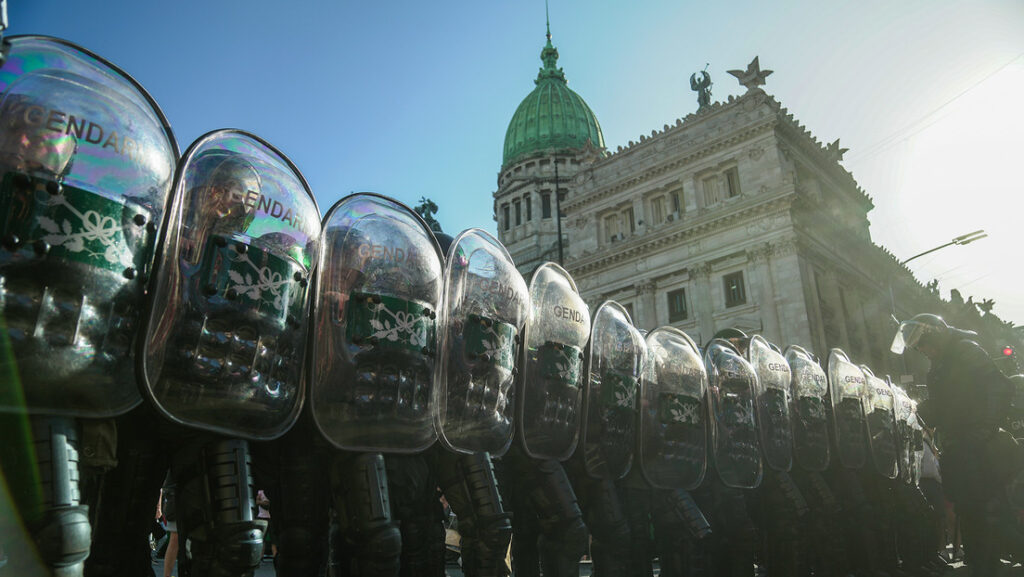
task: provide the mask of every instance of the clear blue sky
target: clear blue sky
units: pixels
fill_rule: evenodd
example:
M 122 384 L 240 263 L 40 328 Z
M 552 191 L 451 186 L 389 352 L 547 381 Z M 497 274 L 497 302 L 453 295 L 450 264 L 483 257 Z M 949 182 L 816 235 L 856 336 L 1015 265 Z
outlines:
M 686 80 L 709 62 L 715 100 L 743 92 L 726 70 L 744 67 L 756 54 L 772 74 L 766 87 L 824 142 L 840 138 L 849 151 L 844 164 L 876 202 L 871 217 L 873 237 L 902 259 L 981 227 L 992 237 L 966 247 L 952 247 L 912 264 L 921 281 L 938 277 L 944 290 L 961 286 L 963 295 L 997 299 L 996 313 L 1024 324 L 1024 268 L 1020 254 L 1024 201 L 1024 3 L 1019 0 L 976 1 L 724 2 L 551 0 L 551 28 L 570 86 L 584 97 L 599 118 L 610 150 L 692 112 L 697 104 Z M 212 128 L 245 128 L 269 140 L 290 156 L 308 178 L 323 211 L 349 191 L 374 190 L 413 204 L 424 195 L 440 204 L 439 221 L 451 233 L 474 225 L 493 231 L 492 200 L 506 126 L 520 100 L 532 89 L 544 40 L 544 3 L 540 0 L 330 2 L 246 0 L 110 1 L 9 0 L 10 32 L 61 36 L 103 55 L 136 77 L 154 95 L 174 127 L 181 148 Z

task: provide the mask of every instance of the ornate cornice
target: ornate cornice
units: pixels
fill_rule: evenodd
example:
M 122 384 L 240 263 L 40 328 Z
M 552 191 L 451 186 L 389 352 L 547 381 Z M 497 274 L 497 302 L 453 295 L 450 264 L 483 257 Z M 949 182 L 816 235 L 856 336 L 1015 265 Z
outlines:
M 577 210 L 613 195 L 646 182 L 673 170 L 680 168 L 719 151 L 755 137 L 760 134 L 771 131 L 777 122 L 774 118 L 769 117 L 722 137 L 697 143 L 689 143 L 690 151 L 668 162 L 661 163 L 647 169 L 632 173 L 626 178 L 620 179 L 612 184 L 591 192 L 573 191 L 573 195 L 562 205 L 565 211 Z M 610 160 L 606 160 L 586 170 L 595 172 L 609 164 Z M 609 158 L 618 158 L 617 154 Z
M 651 280 L 646 280 L 639 282 L 634 285 L 636 293 L 639 296 L 649 295 L 654 293 L 656 288 L 656 284 Z
M 578 259 L 570 269 L 572 275 L 583 275 L 615 264 L 667 245 L 678 244 L 734 225 L 741 221 L 749 221 L 758 216 L 785 212 L 789 210 L 794 196 L 791 192 L 759 203 L 745 206 L 739 205 L 736 210 L 725 212 L 714 212 L 688 227 L 681 224 L 678 228 L 668 228 L 653 234 L 643 235 L 625 242 L 615 251 L 604 249 Z
M 766 262 L 773 254 L 773 246 L 766 242 L 767 243 L 759 244 L 746 250 L 748 260 L 753 263 L 758 264 Z
M 688 268 L 690 277 L 696 281 L 705 280 L 709 279 L 713 268 L 711 263 L 707 261 L 703 261 Z

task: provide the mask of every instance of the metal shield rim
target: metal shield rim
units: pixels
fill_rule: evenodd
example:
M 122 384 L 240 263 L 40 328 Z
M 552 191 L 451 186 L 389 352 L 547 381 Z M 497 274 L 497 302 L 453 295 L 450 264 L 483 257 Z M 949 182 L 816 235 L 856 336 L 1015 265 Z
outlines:
M 357 201 L 363 198 L 375 198 L 395 205 L 403 209 L 420 224 L 423 229 L 430 232 L 429 237 L 436 254 L 443 264 L 445 258 L 436 239 L 425 220 L 403 202 L 381 193 L 366 191 L 361 191 L 346 195 L 334 202 L 321 219 L 321 231 L 322 237 L 335 212 L 348 203 Z M 339 444 L 325 431 L 316 417 L 315 402 L 312 394 L 307 394 L 311 420 L 323 439 L 339 450 L 391 454 L 416 454 L 427 450 L 437 442 L 437 432 L 432 423 L 431 429 L 434 433 L 430 441 L 421 447 L 406 449 L 391 449 L 384 451 L 376 447 L 343 445 Z M 307 355 L 308 376 L 306 381 L 313 379 L 315 374 L 313 363 L 315 355 L 314 329 L 317 316 L 312 316 L 309 347 L 313 354 Z M 317 289 L 316 295 L 320 294 L 319 287 L 321 274 L 324 267 L 318 266 L 314 276 Z M 326 257 L 327 250 L 320 250 L 319 262 L 322 265 Z M 318 296 L 311 302 L 311 312 L 318 303 Z M 307 388 L 312 389 L 312 383 L 309 382 Z
M 585 447 L 587 438 L 591 395 L 590 380 L 592 372 L 593 357 L 592 350 L 598 317 L 606 308 L 615 308 L 621 313 L 644 345 L 643 361 L 641 365 L 641 378 L 637 380 L 642 382 L 643 366 L 646 361 L 646 341 L 635 325 L 627 309 L 620 303 L 612 299 L 606 299 L 597 308 L 592 317 L 590 334 L 585 351 L 587 358 L 586 368 L 584 374 L 584 379 L 587 385 L 584 391 L 582 406 L 582 419 L 578 444 Z M 588 467 L 584 466 L 586 472 L 591 478 L 602 479 L 619 480 L 626 477 L 636 461 L 636 446 L 630 464 L 625 470 L 623 474 L 617 477 L 595 476 Z M 639 398 L 641 392 L 639 385 L 636 392 Z M 635 434 L 639 432 L 638 422 Z
M 176 165 L 180 162 L 181 152 L 172 128 L 166 116 L 159 105 L 146 88 L 130 74 L 106 58 L 78 44 L 59 37 L 41 34 L 18 34 L 5 37 L 4 42 L 16 43 L 20 41 L 43 40 L 76 51 L 94 60 L 114 74 L 124 79 L 143 99 L 157 118 L 165 136 Z M 120 407 L 114 408 L 100 417 L 94 414 L 85 414 L 75 410 L 46 410 L 44 414 L 88 418 L 110 418 L 123 415 L 135 409 L 147 400 L 141 390 L 133 401 Z M 145 324 L 147 313 L 150 308 L 150 283 L 146 283 L 140 303 L 140 329 Z M 173 202 L 174 179 L 164 203 L 161 227 L 165 227 L 170 210 L 168 206 Z M 0 414 L 42 414 L 36 410 L 26 407 L 24 411 L 18 412 L 0 410 Z M 134 370 L 137 374 L 138 360 L 138 347 L 134 345 L 129 348 L 136 357 Z M 155 267 L 160 255 L 159 246 L 154 246 L 153 265 Z M 140 381 L 136 373 L 136 389 L 143 389 L 144 381 Z
M 443 328 L 438 331 L 439 335 L 437 345 L 437 351 L 447 351 L 449 334 L 447 328 L 450 322 L 450 309 L 448 303 L 454 252 L 463 239 L 472 236 L 479 236 L 493 246 L 499 249 L 500 253 L 515 267 L 515 263 L 507 249 L 501 242 L 488 232 L 478 227 L 472 227 L 462 231 L 455 236 L 450 245 L 447 253 L 443 255 L 444 261 L 441 297 L 441 304 L 439 308 L 438 325 Z M 436 438 L 446 449 L 461 454 L 475 454 L 451 443 L 445 434 L 440 409 L 442 401 L 447 393 L 447 376 L 448 354 L 439 354 L 439 361 L 435 364 L 434 387 L 432 393 L 434 406 L 433 417 Z M 513 443 L 515 431 L 515 407 L 512 411 L 512 424 L 508 436 L 500 450 L 488 453 L 494 457 L 504 456 Z M 524 305 L 527 310 L 524 321 L 529 314 L 529 305 Z M 516 386 L 517 379 L 513 378 L 512 388 Z M 524 326 L 516 328 L 522 330 Z
M 239 135 L 253 140 L 266 148 L 283 160 L 288 168 L 294 172 L 319 216 L 320 208 L 305 178 L 294 163 L 281 151 L 261 137 L 245 130 L 234 128 L 222 128 L 209 131 L 193 141 L 179 159 L 175 169 L 170 199 L 171 206 L 165 211 L 164 220 L 156 249 L 153 269 L 146 293 L 145 311 L 139 332 L 142 337 L 136 340 L 136 372 L 145 398 L 163 416 L 172 422 L 189 428 L 229 435 L 234 438 L 261 441 L 274 440 L 284 435 L 297 421 L 305 404 L 307 373 L 307 361 L 300 362 L 302 372 L 299 385 L 299 398 L 292 412 L 285 421 L 287 425 L 263 435 L 243 434 L 225 427 L 210 426 L 196 427 L 192 421 L 175 417 L 158 401 L 152 391 L 152 385 L 149 381 L 147 356 L 149 332 L 155 312 L 155 292 L 161 271 L 161 262 L 170 226 L 183 208 L 183 195 L 179 193 L 185 168 L 194 155 L 203 145 L 221 135 Z M 311 264 L 310 276 L 313 280 L 310 287 L 314 289 L 318 286 L 321 250 L 316 263 Z M 316 301 L 311 298 L 308 304 L 311 319 Z M 311 331 L 307 329 L 307 347 L 311 341 Z
M 705 421 L 705 439 L 704 460 L 700 472 L 691 487 L 677 487 L 687 491 L 695 489 L 702 484 L 707 475 L 710 436 L 708 433 L 710 405 L 708 395 L 710 380 L 701 350 L 693 338 L 680 329 L 669 325 L 662 325 L 649 332 L 645 340 L 645 344 L 658 333 L 662 332 L 681 337 L 696 355 L 705 374 L 704 389 L 702 401 L 704 405 L 703 417 Z M 643 414 L 641 410 L 639 417 L 641 421 L 638 427 L 636 452 L 640 459 L 640 471 L 645 481 L 654 488 L 667 489 L 673 489 L 677 488 L 659 483 L 652 479 L 643 465 L 643 453 L 642 432 Z M 644 378 L 641 381 L 641 400 L 648 380 Z M 650 362 L 650 354 L 648 350 L 648 362 Z M 646 369 L 642 372 L 646 373 Z

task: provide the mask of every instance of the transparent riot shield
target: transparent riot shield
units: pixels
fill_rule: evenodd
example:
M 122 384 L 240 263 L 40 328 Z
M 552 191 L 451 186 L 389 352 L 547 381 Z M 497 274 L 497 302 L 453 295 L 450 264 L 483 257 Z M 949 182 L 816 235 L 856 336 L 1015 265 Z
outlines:
M 320 212 L 308 186 L 296 167 L 284 155 L 258 137 L 238 130 L 218 130 L 200 137 L 186 151 L 177 172 L 171 218 L 162 241 L 163 247 L 153 295 L 154 302 L 142 344 L 146 389 L 157 408 L 171 420 L 200 429 L 253 440 L 271 439 L 281 435 L 294 423 L 302 403 L 303 362 L 308 339 L 309 285 L 320 251 Z
M 0 357 L 0 411 L 84 417 L 109 417 L 128 411 L 141 401 L 135 373 L 134 339 L 139 328 L 145 287 L 153 264 L 156 237 L 165 217 L 178 150 L 169 126 L 155 102 L 138 83 L 108 61 L 72 44 L 51 37 L 10 37 L 6 61 L 0 71 L 0 283 L 3 287 L 0 314 L 11 350 Z
M 776 470 L 788 472 L 792 468 L 793 454 L 793 438 L 790 405 L 791 370 L 785 358 L 780 353 L 773 350 L 767 341 L 758 334 L 751 338 L 747 351 L 748 359 L 758 375 L 758 384 L 756 404 L 763 456 L 767 465 Z
M 318 293 L 314 327 L 310 398 L 314 420 L 326 438 L 340 449 L 370 452 L 413 453 L 429 448 L 436 438 L 432 405 L 436 350 L 437 312 L 441 302 L 443 283 L 442 257 L 439 246 L 425 223 L 408 207 L 388 197 L 363 192 L 339 200 L 324 218 L 324 248 L 318 280 Z
M 759 436 L 755 414 L 756 392 L 759 386 L 757 374 L 751 364 L 745 360 L 730 342 L 720 339 L 713 339 L 707 346 L 704 359 L 709 380 L 709 393 L 711 413 L 711 451 L 719 476 L 725 485 L 736 488 L 755 488 L 760 485 L 763 473 Z
M 913 415 L 913 402 L 900 386 L 891 385 L 894 401 L 895 423 L 895 431 L 897 443 L 899 476 L 900 480 L 908 484 L 913 481 L 913 471 L 912 467 L 914 447 L 914 432 L 910 422 Z
M 592 323 L 586 378 L 588 382 L 585 392 L 580 444 L 587 473 L 594 478 L 616 480 L 625 477 L 632 465 L 636 444 L 637 400 L 647 349 L 644 338 L 634 326 L 626 309 L 617 302 L 607 301 L 598 308 Z
M 580 296 L 575 283 L 567 272 L 555 263 L 547 262 L 534 272 L 530 285 L 531 312 L 524 334 L 525 350 L 517 413 L 523 447 L 526 453 L 534 458 L 564 460 L 571 456 L 576 446 L 580 428 L 583 388 L 586 384 L 583 372 L 584 349 L 590 334 L 590 317 L 588 308 Z
M 866 422 L 862 391 L 866 384 L 864 374 L 841 349 L 835 348 L 830 352 L 828 365 L 831 403 L 833 407 L 837 453 L 841 463 L 845 468 L 859 469 L 864 467 L 868 455 Z
M 806 350 L 796 345 L 790 345 L 784 353 L 790 367 L 792 379 L 792 408 L 794 439 L 794 454 L 797 465 L 805 470 L 820 472 L 826 470 L 830 462 L 829 424 L 827 408 L 828 382 L 825 372 Z
M 508 449 L 512 438 L 514 383 L 521 331 L 528 315 L 528 288 L 504 246 L 490 235 L 480 229 L 469 229 L 455 238 L 447 255 L 444 279 L 443 304 L 440 310 L 438 346 L 441 354 L 436 364 L 435 391 L 436 429 L 443 444 L 453 451 L 466 453 L 487 452 L 498 457 Z
M 648 356 L 641 387 L 639 462 L 644 476 L 651 485 L 658 488 L 693 490 L 701 484 L 707 468 L 707 415 L 706 400 L 708 377 L 698 347 L 688 335 L 672 327 L 659 327 L 647 335 Z
M 893 394 L 887 381 L 874 375 L 870 368 L 865 365 L 860 365 L 867 381 L 864 391 L 864 405 L 867 412 L 866 418 L 869 437 L 869 446 L 874 467 L 879 474 L 893 480 L 898 475 L 898 453 L 895 427 L 894 404 Z

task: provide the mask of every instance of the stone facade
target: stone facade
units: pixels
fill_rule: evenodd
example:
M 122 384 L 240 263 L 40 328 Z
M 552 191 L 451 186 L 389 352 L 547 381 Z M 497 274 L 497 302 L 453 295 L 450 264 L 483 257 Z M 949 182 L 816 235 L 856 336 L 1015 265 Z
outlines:
M 871 242 L 867 215 L 874 205 L 839 162 L 844 151 L 837 142 L 823 146 L 772 97 L 755 85 L 742 96 L 708 106 L 607 155 L 590 147 L 580 151 L 553 151 L 516 162 L 500 172 L 494 202 L 499 236 L 525 275 L 547 260 L 558 260 L 554 193 L 557 174 L 561 200 L 564 263 L 592 309 L 608 298 L 626 305 L 641 330 L 669 324 L 687 332 L 699 343 L 706 343 L 717 330 L 731 326 L 761 334 L 778 345 L 799 344 L 825 357 L 831 347 L 840 347 L 878 372 L 905 372 L 888 350 L 894 329 L 889 317 L 892 302 L 898 302 L 900 319 L 915 313 L 927 293 L 891 255 Z

